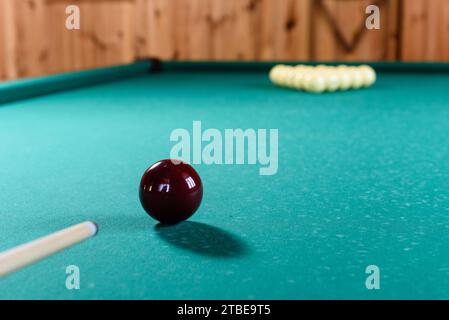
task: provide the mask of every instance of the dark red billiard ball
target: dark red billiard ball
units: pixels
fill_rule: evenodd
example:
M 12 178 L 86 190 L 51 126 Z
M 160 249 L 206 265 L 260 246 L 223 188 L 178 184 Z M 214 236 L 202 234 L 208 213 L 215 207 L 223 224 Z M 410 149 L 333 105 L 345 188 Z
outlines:
M 141 180 L 139 191 L 139 195 L 142 206 L 149 215 L 164 224 L 173 224 L 188 219 L 198 208 L 201 202 L 203 194 L 203 188 L 201 180 L 198 174 L 189 164 L 173 159 L 165 159 L 157 162 L 147 169 L 144 173 Z

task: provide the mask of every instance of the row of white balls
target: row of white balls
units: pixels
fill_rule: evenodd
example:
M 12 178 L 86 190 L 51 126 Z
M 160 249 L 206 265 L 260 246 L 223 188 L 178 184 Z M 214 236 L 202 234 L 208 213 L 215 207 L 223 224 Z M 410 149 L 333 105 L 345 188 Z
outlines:
M 361 89 L 359 88 L 368 87 L 374 84 L 376 80 L 376 73 L 374 69 L 368 65 L 354 66 L 348 66 L 344 65 L 334 66 L 320 65 L 316 66 L 296 65 L 298 66 L 276 65 L 270 70 L 269 77 L 273 84 L 284 87 L 316 93 L 329 92 L 334 92 L 338 90 Z

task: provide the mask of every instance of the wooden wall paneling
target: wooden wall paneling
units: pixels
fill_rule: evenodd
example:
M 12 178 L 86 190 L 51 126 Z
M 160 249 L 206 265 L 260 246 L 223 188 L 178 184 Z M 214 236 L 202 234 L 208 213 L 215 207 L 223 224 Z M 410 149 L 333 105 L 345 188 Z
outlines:
M 308 54 L 310 17 L 309 12 L 311 0 L 281 0 L 277 1 L 265 0 L 234 0 L 232 1 L 214 2 L 212 17 L 213 59 L 250 60 L 307 60 Z
M 38 76 L 47 73 L 52 62 L 49 58 L 49 42 L 51 38 L 51 31 L 48 27 L 47 7 L 44 1 L 40 0 L 34 0 L 33 2 L 28 1 L 27 9 L 29 13 L 27 14 L 29 19 L 26 23 L 27 28 L 26 32 L 28 35 L 26 43 L 21 43 L 31 55 L 30 59 L 26 59 L 32 62 L 27 64 L 27 71 L 25 76 Z M 16 21 L 20 21 L 18 17 Z
M 263 10 L 261 23 L 262 27 L 261 29 L 264 49 L 263 58 L 267 60 L 286 60 L 284 52 L 285 48 L 289 45 L 287 41 L 286 30 L 291 30 L 291 26 L 289 24 L 289 17 L 290 13 L 288 8 L 289 0 L 280 0 L 275 2 L 267 0 L 269 1 L 263 1 Z
M 393 59 L 397 59 L 397 53 L 394 47 L 390 49 L 392 39 L 397 39 L 397 26 L 395 18 L 390 20 L 390 12 L 393 11 L 397 1 L 393 0 L 377 0 L 377 4 L 380 8 L 381 25 L 381 29 L 378 30 L 374 29 L 370 30 L 366 29 L 365 23 L 367 16 L 365 12 L 366 7 L 372 4 L 376 4 L 376 1 L 368 0 L 361 1 L 361 11 L 362 9 L 361 24 L 353 27 L 358 31 L 355 32 L 360 32 L 360 37 L 353 50 L 346 58 L 352 60 L 373 60 L 377 61 L 382 60 L 386 60 L 389 55 Z M 355 11 L 360 9 L 354 5 L 353 10 Z M 344 20 L 340 20 L 343 25 Z M 391 34 L 392 38 L 388 39 Z
M 313 59 L 318 60 L 344 60 L 351 59 L 352 52 L 349 48 L 356 39 L 355 38 L 358 34 L 360 27 L 364 21 L 364 11 L 360 2 L 343 2 L 336 0 L 320 0 L 315 3 L 314 18 L 316 19 L 313 27 L 316 31 L 313 36 Z
M 268 15 L 264 15 L 263 24 L 265 24 L 267 19 L 270 19 L 270 12 L 272 9 L 272 14 L 271 19 L 274 19 L 273 30 L 264 30 L 272 33 L 272 42 L 268 45 L 272 47 L 272 51 L 273 55 L 270 57 L 268 57 L 268 60 L 287 60 L 284 52 L 286 47 L 289 45 L 287 39 L 286 30 L 291 30 L 291 23 L 289 20 L 290 13 L 289 10 L 289 0 L 280 0 L 272 6 L 270 11 L 267 11 Z
M 256 59 L 257 51 L 256 45 L 259 40 L 259 35 L 257 31 L 258 25 L 259 1 L 241 0 L 231 0 L 225 2 L 220 1 L 214 2 L 211 11 L 209 18 L 209 27 L 211 31 L 211 39 L 212 47 L 211 58 L 219 60 L 243 60 Z
M 94 10 L 95 8 L 93 2 L 87 1 L 80 6 L 81 14 L 81 26 L 78 45 L 82 46 L 81 47 L 82 67 L 87 68 L 95 65 L 97 53 L 96 51 L 104 46 L 103 42 L 96 37 L 96 31 L 92 34 L 92 30 L 97 30 L 100 26 L 99 27 L 100 18 Z
M 139 47 L 139 56 L 146 55 L 165 59 L 198 60 L 272 60 L 278 59 L 289 60 L 304 60 L 308 59 L 309 30 L 310 20 L 309 11 L 311 0 L 236 0 L 220 1 L 198 0 L 176 0 L 170 1 L 148 0 L 139 2 L 147 13 L 147 18 L 140 16 L 139 25 L 143 26 L 144 30 L 148 30 L 148 36 L 138 31 Z
M 126 20 L 123 19 L 123 15 L 127 14 L 128 8 L 125 1 L 81 1 L 79 5 L 81 12 L 81 30 L 65 30 L 64 37 L 71 42 L 73 47 L 76 47 L 81 46 L 81 55 L 74 56 L 75 63 L 85 68 L 105 66 L 126 62 L 125 56 L 125 52 L 129 51 L 129 40 L 128 31 L 124 30 L 130 27 L 126 25 Z M 76 41 L 76 46 L 73 45 Z
M 367 0 L 357 1 L 325 0 L 317 0 L 314 4 L 312 15 L 314 19 L 312 37 L 311 58 L 315 60 L 383 60 L 387 57 L 393 59 L 396 57 L 395 48 L 391 43 L 397 36 L 397 26 L 396 19 L 389 20 L 390 15 L 389 12 L 397 7 L 397 0 L 383 0 L 371 1 Z M 365 26 L 365 21 L 367 16 L 365 12 L 366 7 L 371 4 L 375 4 L 379 6 L 381 11 L 381 30 L 367 30 Z
M 261 53 L 262 37 L 261 33 L 263 21 L 262 16 L 263 0 L 248 0 L 244 5 L 242 9 L 244 16 L 248 17 L 248 21 L 246 25 L 244 36 L 238 39 L 243 40 L 247 39 L 247 42 L 251 44 L 251 47 L 243 53 L 243 59 L 248 60 L 261 60 Z
M 100 58 L 104 60 L 104 65 L 111 65 L 123 63 L 127 63 L 133 61 L 136 54 L 134 42 L 135 40 L 135 31 L 133 22 L 133 18 L 135 11 L 135 2 L 128 0 L 123 0 L 110 3 L 104 2 L 100 4 L 95 10 L 96 13 L 100 12 L 103 16 L 102 23 L 102 33 L 97 34 L 98 39 L 104 39 L 104 48 L 101 52 Z
M 121 2 L 111 2 L 95 7 L 95 13 L 101 15 L 100 23 L 102 24 L 98 33 L 96 29 L 92 31 L 96 34 L 97 38 L 103 41 L 103 48 L 98 57 L 103 60 L 104 65 L 114 64 L 114 61 L 119 60 L 126 44 L 123 41 L 123 48 L 117 47 L 120 43 L 119 39 L 124 37 L 122 14 L 121 10 L 125 10 Z
M 260 23 L 259 27 L 258 32 L 260 32 L 259 53 L 259 60 L 274 60 L 274 58 L 278 52 L 277 52 L 274 44 L 280 42 L 276 36 L 275 29 L 280 26 L 282 29 L 282 22 L 280 22 L 278 18 L 279 14 L 277 3 L 277 1 L 263 1 L 259 4 L 261 13 L 260 14 Z
M 335 38 L 333 31 L 332 26 L 329 22 L 329 16 L 327 16 L 323 10 L 324 9 L 331 13 L 336 13 L 338 4 L 335 0 L 329 3 L 317 4 L 315 1 L 312 6 L 311 13 L 313 20 L 311 27 L 310 53 L 309 57 L 312 59 L 325 61 L 334 59 L 337 56 L 339 56 L 338 43 L 338 39 Z M 315 0 L 318 2 L 322 0 Z M 333 18 L 335 14 L 332 15 Z
M 46 6 L 45 17 L 46 21 L 45 28 L 46 37 L 48 38 L 47 48 L 48 64 L 47 69 L 47 73 L 53 73 L 58 72 L 60 67 L 62 64 L 62 54 L 57 49 L 63 45 L 57 42 L 61 40 L 59 35 L 60 31 L 55 21 L 55 16 L 58 12 L 54 5 L 50 5 L 47 1 Z
M 185 50 L 176 43 L 176 49 L 174 54 L 174 58 L 178 57 L 182 59 L 197 60 L 207 60 L 212 58 L 212 43 L 210 19 L 212 1 L 206 0 L 178 0 L 176 11 L 176 14 L 187 15 L 187 24 L 178 24 L 175 40 L 181 40 L 179 44 L 184 44 L 188 43 L 188 47 L 184 47 Z M 180 39 L 188 39 L 188 41 L 183 41 Z
M 136 15 L 137 9 L 135 0 L 133 1 L 122 2 L 121 7 L 122 12 L 121 17 L 121 31 L 117 33 L 118 40 L 116 46 L 119 48 L 123 48 L 120 59 L 114 61 L 114 64 L 125 62 L 126 63 L 131 62 L 135 60 L 137 56 L 135 41 L 135 36 L 136 32 L 134 20 Z
M 115 61 L 119 61 L 121 56 L 121 52 L 125 47 L 126 43 L 122 43 L 123 47 L 118 46 L 121 42 L 119 38 L 124 36 L 124 32 L 122 30 L 122 23 L 121 19 L 123 12 L 120 11 L 121 7 L 121 2 L 95 3 L 91 1 L 96 18 L 96 20 L 93 26 L 89 31 L 96 44 L 95 48 L 96 58 L 95 64 L 103 66 L 114 64 Z
M 207 60 L 212 58 L 212 36 L 210 18 L 211 20 L 212 1 L 206 0 L 148 0 L 144 3 L 147 14 L 143 19 L 148 34 L 142 36 L 146 39 L 147 56 L 156 57 L 163 59 L 192 60 Z
M 440 54 L 437 60 L 445 61 L 449 61 L 449 3 L 446 1 L 441 11 L 442 18 L 441 19 L 441 23 L 438 41 L 438 43 L 441 48 Z M 432 37 L 432 34 L 430 34 L 429 37 Z
M 6 73 L 6 50 L 5 46 L 6 42 L 5 27 L 5 10 L 4 5 L 5 7 L 5 1 L 0 1 L 0 81 L 7 78 Z
M 133 25 L 134 31 L 134 42 L 135 54 L 137 59 L 142 59 L 146 57 L 148 52 L 147 45 L 147 41 L 148 41 L 147 37 L 149 26 L 148 20 L 146 16 L 148 11 L 147 0 L 135 0 L 134 11 L 133 15 L 134 27 Z
M 401 9 L 401 0 L 388 0 L 387 13 L 380 13 L 387 16 L 382 21 L 382 23 L 385 28 L 384 37 L 385 37 L 384 41 L 385 45 L 384 60 L 390 60 L 388 61 L 398 60 L 400 56 L 400 35 L 401 29 L 400 25 Z
M 146 19 L 148 19 L 148 34 L 146 34 L 147 44 L 147 54 L 153 57 L 157 57 L 163 59 L 173 59 L 175 52 L 175 40 L 174 42 L 175 28 L 177 22 L 174 15 L 176 6 L 175 5 L 176 0 L 166 1 L 168 0 L 149 0 L 146 4 L 146 8 L 147 14 Z
M 211 36 L 212 46 L 211 53 L 214 58 L 218 60 L 230 60 L 235 59 L 238 53 L 238 46 L 235 34 L 235 21 L 237 17 L 236 8 L 236 0 L 231 0 L 229 1 L 215 1 L 212 7 L 209 21 L 211 32 Z
M 67 3 L 63 1 L 49 1 L 45 3 L 45 10 L 43 14 L 45 22 L 45 24 L 42 32 L 46 40 L 46 54 L 48 62 L 47 63 L 47 73 L 51 74 L 59 72 L 65 72 L 79 69 L 75 63 L 74 63 L 76 51 L 74 52 L 74 46 L 70 40 L 70 38 L 76 32 L 81 32 L 77 30 L 68 31 L 65 26 L 66 15 L 65 12 Z M 81 16 L 81 27 L 83 22 L 83 16 Z
M 133 0 L 97 1 L 88 1 L 74 0 L 70 1 L 52 0 L 47 2 L 48 26 L 50 34 L 50 48 L 52 64 L 50 72 L 57 72 L 105 66 L 133 61 L 136 54 L 135 37 L 135 26 L 133 16 L 135 9 Z M 65 10 L 69 4 L 74 4 L 79 6 L 81 14 L 81 30 L 67 30 L 65 26 L 66 15 Z
M 2 75 L 3 74 L 2 78 L 10 79 L 14 79 L 18 77 L 18 74 L 16 66 L 17 62 L 16 47 L 17 39 L 16 41 L 15 22 L 15 11 L 14 0 L 3 0 L 1 2 L 0 25 L 1 29 L 0 31 L 2 39 L 2 44 L 0 48 L 2 58 L 2 62 L 0 65 L 4 65 L 0 69 L 3 69 Z
M 449 61 L 449 3 L 446 1 L 441 11 L 442 16 L 442 20 L 439 35 L 439 40 L 438 40 L 441 47 L 441 53 L 439 58 L 437 59 L 440 60 L 445 61 Z M 428 36 L 432 37 L 432 33 Z
M 50 23 L 50 27 L 48 31 L 50 35 L 51 42 L 56 41 L 57 46 L 53 48 L 55 49 L 53 56 L 57 58 L 60 62 L 60 64 L 55 66 L 55 69 L 51 72 L 66 72 L 74 69 L 75 61 L 77 57 L 74 51 L 74 46 L 73 39 L 78 32 L 83 31 L 83 12 L 81 8 L 81 30 L 67 30 L 65 24 L 67 16 L 65 12 L 66 8 L 69 4 L 78 4 L 76 3 L 71 3 L 63 1 L 61 2 L 55 2 L 50 9 L 51 14 L 48 18 Z M 93 67 L 95 63 L 86 67 Z
M 171 32 L 172 41 L 171 44 L 172 50 L 169 55 L 170 59 L 179 60 L 189 60 L 191 51 L 191 43 L 195 35 L 190 33 L 191 29 L 190 22 L 191 24 L 190 13 L 191 15 L 190 8 L 188 1 L 174 0 L 173 6 L 171 7 L 173 16 L 172 19 L 173 26 Z
M 434 0 L 430 1 L 414 0 L 403 1 L 403 19 L 401 25 L 402 32 L 401 43 L 401 58 L 406 61 L 417 61 L 421 60 L 432 61 L 449 61 L 449 1 L 445 0 Z
M 233 58 L 244 61 L 253 60 L 258 60 L 259 56 L 260 36 L 260 31 L 259 27 L 262 22 L 260 19 L 260 2 L 262 1 L 252 0 L 238 1 L 234 0 L 234 19 L 232 20 L 234 27 L 233 33 L 226 38 L 233 37 L 235 42 L 234 49 L 235 49 Z
M 402 34 L 401 37 L 401 58 L 407 60 L 416 60 L 424 57 L 426 48 L 421 47 L 424 43 L 425 34 L 427 33 L 427 26 L 426 19 L 427 21 L 426 5 L 421 1 L 407 0 L 403 5 L 403 19 L 401 27 Z
M 71 51 L 73 56 L 72 65 L 73 70 L 81 70 L 89 65 L 89 59 L 93 58 L 91 53 L 84 47 L 88 44 L 89 47 L 93 45 L 91 43 L 87 44 L 85 38 L 85 30 L 89 29 L 91 22 L 89 18 L 91 14 L 89 11 L 88 3 L 86 3 L 81 6 L 79 3 L 81 15 L 80 20 L 80 30 L 70 30 L 72 31 L 65 30 L 63 34 L 59 35 L 66 37 L 70 39 L 71 47 Z M 58 52 L 57 46 L 54 48 L 54 52 Z M 59 11 L 63 8 L 53 9 Z M 90 65 L 93 65 L 93 62 L 90 62 Z M 66 20 L 66 14 L 64 18 Z
M 0 79 L 41 75 L 130 62 L 139 57 L 155 57 L 163 59 L 196 60 L 393 60 L 400 58 L 404 60 L 449 60 L 449 1 L 443 0 L 208 0 L 0 0 Z M 365 11 L 366 5 L 378 3 L 381 7 L 381 30 L 363 30 L 366 17 Z M 81 30 L 66 30 L 65 25 L 65 7 L 71 4 L 77 4 L 81 10 Z
M 260 53 L 259 60 L 308 60 L 310 50 L 309 46 L 310 44 L 311 6 L 312 0 L 282 0 L 276 1 L 264 0 L 261 5 L 262 9 L 260 26 L 257 31 L 260 35 L 259 49 Z
M 313 17 L 311 17 L 311 10 L 310 6 L 312 1 L 308 0 L 299 0 L 301 1 L 290 0 L 287 4 L 287 18 L 284 25 L 285 34 L 285 46 L 284 44 L 285 51 L 282 50 L 281 60 L 309 60 L 310 32 L 310 28 Z
M 383 60 L 387 44 L 385 41 L 385 36 L 387 28 L 387 14 L 388 10 L 387 1 L 378 1 L 377 4 L 380 8 L 381 24 L 381 29 L 379 30 L 373 29 L 369 31 L 366 27 L 366 21 L 367 15 L 365 11 L 367 6 L 375 2 L 371 0 L 364 0 L 358 4 L 355 2 L 348 3 L 348 9 L 354 12 L 354 17 L 358 16 L 358 12 L 361 12 L 360 16 L 355 19 L 348 19 L 348 16 L 340 8 L 339 16 L 338 20 L 340 25 L 344 25 L 346 20 L 346 25 L 353 30 L 351 41 L 353 41 L 353 49 L 344 55 L 344 59 L 355 60 Z M 351 21 L 355 22 L 352 24 L 349 22 Z M 342 30 L 346 30 L 346 28 L 342 28 Z
M 427 32 L 422 42 L 422 47 L 427 48 L 424 54 L 424 59 L 429 60 L 449 60 L 449 52 L 448 48 L 449 38 L 449 2 L 447 1 L 438 0 L 436 1 L 429 1 L 429 4 L 427 8 Z
M 425 17 L 425 8 L 421 2 L 411 1 L 403 5 L 403 14 L 402 29 L 401 58 L 405 60 L 416 60 L 424 57 L 424 48 L 421 48 L 426 31 Z M 420 42 L 416 40 L 420 38 Z

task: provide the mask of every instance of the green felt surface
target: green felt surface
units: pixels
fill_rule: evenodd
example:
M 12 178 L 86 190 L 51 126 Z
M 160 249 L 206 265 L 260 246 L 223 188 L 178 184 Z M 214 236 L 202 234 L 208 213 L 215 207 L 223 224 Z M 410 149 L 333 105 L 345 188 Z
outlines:
M 317 95 L 275 88 L 268 82 L 266 70 L 198 72 L 173 68 L 167 71 L 9 103 L 0 107 L 0 251 L 87 219 L 95 220 L 101 228 L 98 236 L 0 280 L 0 299 L 89 299 L 261 299 L 344 298 L 367 299 L 449 298 L 449 109 L 448 74 L 443 72 L 380 72 L 375 86 L 364 90 Z M 160 227 L 141 209 L 137 190 L 141 174 L 152 163 L 168 156 L 173 143 L 168 140 L 171 130 L 178 128 L 191 129 L 193 120 L 201 120 L 204 128 L 279 128 L 279 172 L 273 176 L 260 176 L 255 165 L 196 165 L 205 189 L 202 206 L 190 221 L 171 227 Z M 381 273 L 381 290 L 370 291 L 365 288 L 365 267 L 372 264 L 379 266 Z M 81 273 L 81 290 L 65 289 L 65 266 L 79 265 Z

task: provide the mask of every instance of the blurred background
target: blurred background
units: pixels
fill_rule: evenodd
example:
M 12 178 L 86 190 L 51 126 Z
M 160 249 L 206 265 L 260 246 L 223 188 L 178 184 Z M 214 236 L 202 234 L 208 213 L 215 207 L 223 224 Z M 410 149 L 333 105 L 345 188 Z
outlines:
M 449 0 L 109 0 L 0 0 L 0 80 L 14 79 L 132 62 L 137 59 L 152 58 L 171 60 L 303 61 L 449 61 Z M 81 30 L 69 30 L 65 28 L 66 7 L 73 4 L 78 5 L 81 12 Z M 373 4 L 379 6 L 381 11 L 381 29 L 369 30 L 365 27 L 366 7 Z

